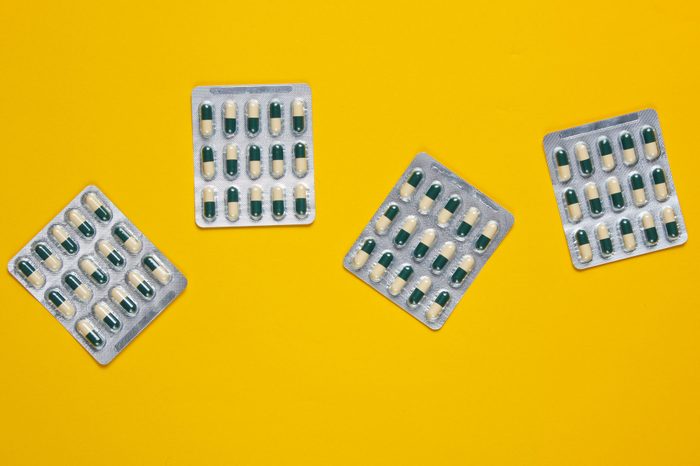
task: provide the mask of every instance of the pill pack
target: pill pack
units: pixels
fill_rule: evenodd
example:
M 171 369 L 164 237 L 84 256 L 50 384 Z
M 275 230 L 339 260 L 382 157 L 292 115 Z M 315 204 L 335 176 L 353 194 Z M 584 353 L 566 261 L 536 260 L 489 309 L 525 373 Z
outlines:
M 198 86 L 192 90 L 192 129 L 193 133 L 195 218 L 197 225 L 202 228 L 223 227 L 272 226 L 310 224 L 315 218 L 314 159 L 311 90 L 307 84 L 284 84 L 278 85 L 224 86 Z
M 440 329 L 453 310 L 513 225 L 514 216 L 426 153 L 420 153 L 413 160 L 348 252 L 344 259 L 345 268 L 431 329 Z
M 548 134 L 544 138 L 544 148 L 551 178 L 573 265 L 578 269 L 584 269 L 683 244 L 687 241 L 687 234 L 671 172 L 657 113 L 652 108 Z
M 171 262 L 129 220 L 96 186 L 87 186 L 28 243 L 8 262 L 8 270 L 66 329 L 100 364 L 108 364 L 185 289 L 188 281 Z

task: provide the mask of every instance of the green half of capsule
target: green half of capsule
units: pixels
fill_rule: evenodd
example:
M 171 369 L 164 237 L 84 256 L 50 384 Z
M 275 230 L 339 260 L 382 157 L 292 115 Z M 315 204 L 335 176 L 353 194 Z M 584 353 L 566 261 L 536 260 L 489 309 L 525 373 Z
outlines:
M 593 167 L 592 162 L 590 158 L 588 158 L 583 160 L 579 160 L 579 165 L 581 172 L 585 175 L 590 175 L 593 171 Z
M 571 205 L 579 203 L 576 192 L 572 189 L 567 189 L 565 192 L 565 200 L 567 204 L 567 205 Z
M 115 249 L 113 249 L 110 253 L 106 255 L 107 260 L 113 265 L 116 267 L 120 267 L 124 265 L 125 264 L 125 260 L 123 256 Z
M 410 278 L 414 271 L 412 267 L 407 265 L 401 269 L 401 270 L 398 275 L 398 277 L 407 282 L 409 278 Z
M 624 197 L 621 191 L 619 192 L 610 194 L 610 199 L 612 204 L 614 208 L 618 210 L 623 209 L 625 205 L 624 201 Z
M 666 181 L 665 175 L 663 169 L 659 168 L 657 168 L 652 171 L 652 177 L 654 184 L 664 184 Z
M 633 230 L 631 222 L 627 219 L 623 219 L 619 222 L 620 232 L 624 235 L 633 233 Z
M 106 304 L 100 303 L 100 308 L 95 307 L 94 313 L 97 318 L 103 322 L 110 331 L 114 332 L 118 331 L 121 327 L 121 322 L 119 318 L 109 308 Z
M 272 160 L 284 160 L 284 153 L 283 146 L 279 144 L 276 144 L 272 146 L 271 153 Z
M 453 284 L 455 285 L 459 285 L 463 283 L 468 274 L 469 273 L 460 267 L 457 267 L 455 271 L 453 273 L 450 279 Z
M 381 265 L 386 268 L 388 268 L 392 262 L 394 257 L 392 253 L 390 252 L 385 252 L 380 258 L 378 262 Z
M 627 150 L 635 148 L 634 147 L 634 141 L 632 135 L 626 132 L 621 134 L 620 139 L 621 145 L 623 149 L 623 150 Z
M 434 260 L 431 266 L 432 269 L 437 272 L 442 271 L 447 263 L 448 263 L 448 258 L 447 258 L 441 254 L 439 254 Z
M 200 105 L 200 119 L 203 120 L 212 120 L 213 118 L 213 108 L 210 104 L 206 103 L 204 103 Z
M 236 130 L 237 123 L 236 118 L 228 118 L 224 117 L 224 132 L 229 135 L 235 134 Z
M 644 189 L 644 184 L 642 176 L 640 174 L 634 173 L 636 174 L 631 175 L 630 179 L 631 185 L 633 190 Z
M 469 233 L 471 230 L 473 226 L 468 223 L 464 221 L 462 221 L 458 227 L 456 232 L 459 237 L 466 237 Z
M 301 142 L 297 142 L 294 146 L 294 157 L 297 158 L 305 158 L 306 156 L 306 146 L 305 144 Z
M 598 141 L 598 145 L 599 151 L 601 156 L 606 156 L 612 154 L 612 148 L 609 139 L 605 138 L 602 139 Z
M 361 248 L 361 252 L 362 251 L 368 254 L 368 255 L 372 253 L 376 245 L 376 242 L 372 239 L 367 239 L 363 244 Z
M 602 213 L 603 210 L 601 198 L 597 197 L 596 198 L 588 199 L 588 202 L 591 213 L 595 215 Z
M 216 204 L 215 200 L 210 200 L 212 201 L 204 201 L 203 204 L 203 214 L 205 218 L 209 219 L 213 219 L 216 215 Z
M 108 277 L 106 273 L 96 266 L 96 268 L 90 275 L 90 276 L 96 283 L 101 285 L 104 284 L 108 281 Z
M 396 235 L 394 239 L 394 243 L 399 246 L 403 246 L 406 243 L 410 236 L 410 233 L 405 230 L 402 227 Z
M 281 217 L 285 214 L 285 209 L 284 200 L 273 200 L 272 203 L 272 207 L 273 215 L 276 217 Z
M 392 222 L 399 212 L 399 207 L 396 205 L 393 205 L 393 204 L 388 207 L 384 213 L 384 216 L 390 220 L 391 220 Z
M 136 287 L 136 288 L 143 296 L 147 298 L 151 298 L 154 294 L 154 290 L 152 286 L 146 280 L 142 280 Z
M 587 233 L 583 230 L 578 230 L 575 235 L 575 239 L 578 246 L 583 246 L 581 245 L 589 244 L 589 239 Z
M 412 253 L 414 258 L 419 259 L 420 259 L 424 258 L 430 248 L 431 247 L 427 245 L 421 241 L 421 242 L 418 243 L 414 249 L 413 253 Z
M 409 296 L 408 300 L 409 304 L 414 305 L 414 306 L 420 303 L 424 296 L 424 292 L 417 287 L 415 287 Z
M 442 189 L 442 188 L 441 184 L 437 183 L 433 183 L 426 192 L 425 196 L 433 200 L 435 200 L 440 193 Z
M 606 255 L 609 255 L 613 253 L 613 244 L 611 238 L 607 237 L 609 238 L 605 238 L 599 239 L 599 243 L 602 253 Z
M 235 187 L 229 187 L 227 191 L 227 202 L 231 203 L 232 202 L 239 202 L 239 192 L 237 188 Z
M 461 201 L 459 197 L 451 197 L 447 202 L 444 208 L 446 210 L 450 212 L 450 213 L 454 213 L 457 209 L 461 203 Z
M 26 277 L 28 277 L 34 273 L 36 269 L 35 268 L 29 261 L 23 260 L 19 262 L 17 266 L 21 273 Z
M 121 243 L 124 243 L 129 240 L 132 236 L 126 229 L 120 226 L 118 226 L 114 228 L 113 232 L 115 237 L 121 241 Z
M 303 132 L 305 128 L 305 115 L 303 111 L 301 115 L 293 115 L 292 118 L 292 124 L 294 132 L 299 133 Z
M 260 200 L 253 200 L 251 199 L 249 203 L 250 213 L 250 215 L 254 218 L 259 218 L 262 214 L 262 201 Z
M 279 102 L 271 102 L 269 106 L 269 117 L 272 118 L 281 118 L 282 110 L 281 111 L 281 106 Z
M 206 145 L 202 147 L 201 152 L 201 158 L 203 163 L 206 162 L 213 162 L 214 160 L 214 152 L 212 147 L 207 145 Z
M 67 237 L 64 241 L 60 243 L 64 250 L 70 254 L 74 254 L 78 249 L 77 243 L 71 238 Z
M 46 261 L 49 257 L 51 257 L 53 253 L 52 252 L 46 245 L 43 244 L 39 244 L 35 246 L 34 250 L 37 255 L 42 261 Z
M 560 149 L 555 152 L 555 158 L 557 166 L 561 167 L 564 166 L 568 166 L 569 164 L 569 160 L 568 155 L 566 151 L 562 149 Z
M 73 291 L 74 291 L 80 286 L 83 284 L 81 280 L 74 274 L 73 273 L 69 273 L 64 277 L 64 281 L 67 286 Z
M 414 170 L 409 177 L 407 181 L 407 183 L 415 188 L 421 181 L 423 177 L 423 173 L 419 170 Z
M 249 161 L 260 161 L 261 159 L 261 151 L 259 146 L 255 145 L 250 145 L 248 153 L 248 157 Z
M 137 312 L 137 306 L 133 299 L 125 293 L 123 293 L 123 298 L 118 301 L 115 299 L 113 299 L 122 309 L 126 314 L 132 315 Z
M 658 233 L 655 226 L 651 226 L 653 227 L 646 228 L 644 229 L 644 233 L 646 240 L 649 244 L 656 244 L 658 241 Z
M 679 236 L 679 232 L 677 220 L 674 219 L 673 221 L 663 223 L 668 237 L 674 239 L 678 237 Z
M 440 306 L 441 307 L 445 307 L 445 306 L 449 301 L 450 300 L 450 296 L 448 292 L 444 291 L 443 291 L 439 293 L 434 302 Z
M 652 127 L 647 127 L 642 130 L 642 137 L 645 144 L 655 143 L 656 141 L 656 136 L 654 131 Z
M 252 117 L 248 116 L 246 120 L 247 128 L 247 130 L 249 133 L 254 135 L 258 133 L 260 128 L 260 124 L 259 117 Z
M 57 308 L 61 306 L 66 300 L 66 299 L 59 291 L 55 290 L 49 292 L 47 298 L 48 296 L 49 301 Z

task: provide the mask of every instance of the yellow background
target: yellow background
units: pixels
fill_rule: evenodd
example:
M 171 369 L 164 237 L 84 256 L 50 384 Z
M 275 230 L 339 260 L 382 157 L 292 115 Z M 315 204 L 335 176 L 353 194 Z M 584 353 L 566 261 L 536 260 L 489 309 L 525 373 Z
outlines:
M 100 367 L 8 273 L 0 281 L 0 464 L 150 464 L 323 465 L 700 465 L 700 329 L 698 275 L 700 225 L 698 53 L 700 31 L 696 5 L 641 1 L 627 4 L 488 2 L 452 9 L 435 2 L 363 3 L 228 2 L 198 2 L 184 9 L 178 2 L 119 4 L 6 2 L 0 15 L 0 58 L 3 222 L 0 256 L 8 259 L 86 184 L 95 182 L 189 278 L 189 288 L 107 368 Z M 308 82 L 313 91 L 318 218 L 311 227 L 199 230 L 193 220 L 190 92 L 194 85 Z M 341 268 L 343 255 L 413 156 L 425 150 L 515 214 L 515 226 L 441 331 L 430 331 Z M 690 237 L 688 245 L 582 272 L 571 266 L 542 151 L 544 133 L 649 107 L 658 111 Z

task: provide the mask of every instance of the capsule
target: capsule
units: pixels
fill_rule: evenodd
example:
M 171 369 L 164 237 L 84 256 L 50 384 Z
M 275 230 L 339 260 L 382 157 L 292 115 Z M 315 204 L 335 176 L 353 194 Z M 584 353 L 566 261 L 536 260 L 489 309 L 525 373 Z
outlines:
M 647 128 L 642 129 L 642 138 L 644 143 L 643 148 L 644 153 L 647 159 L 651 161 L 659 157 L 660 152 L 656 136 L 654 129 L 650 127 L 645 127 Z
M 292 121 L 293 129 L 294 133 L 299 134 L 304 132 L 306 126 L 305 117 L 305 105 L 303 100 L 299 98 L 295 98 L 292 103 Z
M 112 218 L 112 214 L 109 210 L 98 197 L 95 193 L 87 193 L 84 198 L 84 202 L 87 208 L 100 220 L 104 222 L 108 221 Z
M 269 131 L 271 136 L 276 137 L 280 135 L 282 131 L 282 109 L 281 105 L 279 101 L 272 101 L 269 105 L 269 110 L 268 114 L 269 120 Z
M 75 254 L 78 250 L 78 245 L 70 236 L 64 227 L 60 225 L 55 225 L 51 227 L 50 232 L 51 235 L 58 244 L 69 254 Z
M 34 288 L 39 289 L 44 286 L 46 280 L 44 274 L 34 266 L 34 264 L 28 260 L 20 260 L 17 264 L 17 268 L 25 278 L 28 283 Z
M 404 246 L 408 240 L 415 230 L 417 225 L 417 220 L 414 216 L 410 216 L 405 219 L 403 224 L 401 228 L 394 238 L 394 244 L 399 247 Z
M 638 207 L 645 205 L 647 202 L 644 186 L 643 177 L 637 173 L 633 173 L 629 178 L 632 194 L 634 204 Z
M 214 188 L 210 187 L 205 187 L 202 192 L 203 216 L 205 220 L 209 221 L 213 221 L 216 216 L 216 198 Z
M 662 202 L 666 200 L 669 197 L 665 174 L 662 168 L 655 168 L 652 172 L 652 176 L 653 186 L 655 197 L 657 201 Z
M 434 260 L 431 266 L 433 273 L 438 273 L 442 272 L 447 263 L 453 258 L 456 250 L 456 247 L 454 243 L 449 241 L 444 244 L 440 250 L 438 256 Z
M 474 207 L 470 207 L 465 214 L 463 219 L 457 229 L 457 235 L 462 238 L 466 237 L 472 229 L 478 220 L 480 216 L 480 212 L 478 208 Z
M 576 192 L 572 189 L 567 189 L 564 194 L 565 201 L 567 214 L 571 222 L 576 222 L 580 221 L 582 217 L 582 213 L 581 209 Z
M 575 238 L 578 250 L 578 253 L 580 262 L 585 263 L 592 261 L 592 250 L 590 245 L 588 236 L 585 230 L 578 230 L 575 234 Z
M 481 234 L 477 240 L 475 244 L 475 249 L 480 252 L 485 251 L 488 246 L 497 233 L 499 226 L 497 221 L 491 220 L 484 227 Z
M 391 252 L 385 252 L 380 258 L 378 262 L 371 268 L 369 275 L 370 279 L 374 282 L 379 282 L 384 276 L 394 257 Z
M 80 232 L 84 237 L 89 238 L 93 237 L 95 234 L 95 229 L 91 223 L 86 219 L 78 209 L 72 209 L 68 212 L 67 217 L 68 223 L 76 230 Z
M 142 262 L 145 268 L 160 284 L 165 285 L 170 282 L 172 276 L 170 272 L 160 260 L 156 257 L 152 255 L 148 255 L 143 258 Z
M 404 288 L 408 280 L 413 273 L 413 269 L 410 265 L 405 265 L 401 270 L 396 277 L 389 286 L 388 291 L 390 295 L 395 296 L 399 295 Z
M 631 222 L 627 219 L 622 218 L 619 223 L 619 227 L 620 233 L 622 239 L 623 247 L 624 252 L 630 252 L 636 249 L 637 244 L 633 229 Z
M 58 290 L 51 290 L 47 295 L 48 300 L 52 305 L 64 318 L 68 319 L 72 318 L 75 314 L 76 310 L 72 302 L 65 298 L 65 296 Z
M 285 215 L 285 199 L 284 188 L 280 186 L 274 186 L 271 188 L 272 210 L 272 214 L 275 219 L 278 220 L 282 219 Z
M 262 187 L 255 185 L 250 187 L 249 192 L 249 213 L 250 217 L 254 220 L 259 220 L 262 215 Z
M 419 185 L 423 178 L 423 172 L 419 170 L 414 170 L 409 176 L 407 180 L 403 184 L 400 189 L 399 193 L 402 200 L 407 201 L 411 198 L 417 186 Z
M 301 142 L 297 142 L 294 146 L 294 172 L 297 177 L 303 177 L 307 174 L 308 170 L 307 149 L 306 144 Z
M 66 285 L 71 291 L 76 298 L 83 302 L 88 302 L 92 297 L 92 292 L 90 288 L 84 283 L 80 279 L 75 273 L 69 272 L 64 276 L 63 280 Z
M 214 178 L 215 174 L 215 169 L 214 152 L 212 147 L 206 145 L 201 148 L 201 174 L 204 179 L 208 181 Z
M 628 132 L 623 132 L 620 136 L 620 141 L 622 148 L 622 158 L 625 165 L 630 166 L 637 162 L 637 156 L 632 135 Z
M 450 281 L 453 286 L 458 286 L 462 284 L 467 276 L 470 274 L 474 267 L 475 263 L 473 256 L 466 254 L 461 260 L 458 266 L 451 276 Z
M 413 252 L 413 257 L 417 260 L 422 260 L 425 256 L 434 243 L 436 238 L 436 234 L 434 229 L 426 229 L 423 233 L 419 242 L 416 246 Z
M 225 150 L 225 171 L 226 175 L 230 178 L 235 178 L 238 174 L 238 147 L 235 143 L 231 143 L 226 145 Z
M 125 289 L 121 286 L 116 286 L 110 290 L 110 297 L 113 302 L 123 310 L 126 314 L 130 315 L 134 315 L 137 311 L 137 305 L 133 299 L 129 295 Z
M 597 225 L 596 230 L 596 234 L 599 244 L 601 253 L 605 258 L 613 253 L 613 244 L 606 224 L 602 223 Z
M 283 176 L 285 172 L 284 155 L 284 151 L 283 146 L 279 144 L 276 144 L 271 147 L 271 163 L 270 170 L 272 178 L 279 178 Z
M 295 214 L 298 218 L 302 218 L 306 217 L 308 213 L 307 202 L 308 191 L 306 186 L 302 183 L 298 183 L 294 188 L 294 200 Z
M 361 248 L 357 252 L 353 258 L 352 262 L 353 268 L 357 270 L 363 267 L 367 261 L 376 246 L 376 242 L 372 239 L 367 239 L 363 244 Z
M 154 296 L 155 292 L 152 286 L 138 270 L 134 269 L 127 273 L 127 280 L 130 285 L 136 290 L 146 299 L 150 299 Z
M 246 107 L 246 123 L 247 131 L 250 136 L 254 136 L 258 134 L 260 129 L 260 105 L 257 99 L 252 99 L 247 102 Z
M 53 272 L 57 272 L 62 266 L 62 261 L 58 255 L 53 253 L 53 252 L 46 244 L 40 243 L 35 246 L 34 249 L 35 254 L 39 257 L 44 266 L 49 270 Z
M 441 291 L 437 296 L 433 303 L 431 303 L 426 312 L 425 317 L 428 322 L 435 322 L 441 315 L 445 307 L 448 303 L 450 299 L 449 293 L 445 291 Z
M 256 179 L 260 177 L 262 172 L 261 163 L 261 151 L 259 146 L 255 145 L 251 145 L 248 149 L 248 173 L 251 179 Z
M 113 231 L 113 235 L 122 245 L 129 253 L 134 254 L 138 253 L 141 249 L 141 241 L 134 235 L 125 227 L 121 225 L 117 225 Z
M 231 137 L 236 134 L 237 126 L 237 105 L 235 101 L 231 100 L 226 100 L 223 105 L 223 114 L 224 132 L 227 137 Z
M 419 278 L 419 279 L 415 287 L 411 293 L 408 299 L 409 305 L 414 306 L 418 305 L 422 300 L 426 293 L 431 289 L 432 283 L 431 278 L 427 276 L 423 276 Z
M 95 326 L 86 318 L 79 320 L 76 326 L 77 331 L 92 347 L 96 349 L 100 349 L 104 344 L 104 339 L 100 334 Z
M 237 188 L 232 186 L 227 191 L 227 217 L 230 221 L 234 222 L 238 220 L 239 216 L 239 193 Z
M 213 122 L 213 109 L 212 104 L 207 101 L 204 102 L 199 105 L 199 123 L 200 133 L 203 138 L 208 138 L 212 136 L 214 131 Z
M 461 199 L 456 196 L 451 196 L 448 200 L 443 209 L 438 213 L 437 220 L 438 226 L 445 227 L 450 221 L 454 213 L 457 209 L 461 203 Z
M 669 206 L 667 206 L 662 209 L 661 213 L 661 217 L 667 237 L 671 240 L 678 238 L 679 234 L 679 230 L 676 215 L 673 208 Z
M 618 179 L 615 177 L 611 177 L 606 181 L 606 185 L 608 193 L 609 198 L 614 210 L 618 211 L 624 209 L 625 205 L 624 198 L 620 186 Z
M 650 213 L 645 211 L 641 216 L 641 220 L 644 236 L 646 241 L 648 245 L 655 245 L 658 241 L 658 234 L 656 229 L 655 222 L 653 217 Z
M 79 266 L 81 270 L 87 276 L 95 283 L 99 285 L 105 284 L 108 280 L 108 275 L 91 259 L 87 257 L 82 257 L 79 262 Z
M 571 179 L 571 172 L 568 154 L 564 149 L 560 148 L 555 151 L 555 160 L 557 168 L 557 177 L 560 182 L 565 182 Z
M 100 254 L 111 264 L 115 267 L 120 268 L 125 264 L 125 260 L 123 256 L 114 247 L 111 243 L 105 240 L 100 240 L 97 244 L 97 249 Z
M 595 183 L 590 183 L 585 186 L 584 190 L 587 200 L 590 212 L 592 216 L 600 215 L 603 210 L 602 202 L 599 196 L 599 192 Z
M 376 233 L 381 235 L 385 233 L 389 228 L 391 224 L 398 214 L 399 212 L 399 206 L 392 204 L 386 210 L 383 215 L 378 218 L 375 224 L 375 229 Z
M 588 148 L 585 143 L 580 142 L 575 145 L 574 149 L 578 162 L 580 171 L 583 176 L 590 176 L 593 172 L 593 166 L 590 157 L 589 153 Z
M 601 162 L 602 167 L 604 171 L 608 172 L 614 169 L 616 164 L 613 153 L 611 144 L 609 138 L 603 137 L 598 141 L 598 145 Z
M 99 321 L 103 322 L 108 329 L 112 332 L 117 332 L 121 327 L 121 321 L 117 316 L 111 309 L 107 303 L 101 301 L 96 303 L 93 307 L 93 312 L 95 316 Z
M 438 182 L 434 182 L 428 189 L 419 202 L 418 209 L 420 213 L 425 214 L 429 212 L 432 207 L 435 200 L 438 196 L 442 189 L 442 185 Z

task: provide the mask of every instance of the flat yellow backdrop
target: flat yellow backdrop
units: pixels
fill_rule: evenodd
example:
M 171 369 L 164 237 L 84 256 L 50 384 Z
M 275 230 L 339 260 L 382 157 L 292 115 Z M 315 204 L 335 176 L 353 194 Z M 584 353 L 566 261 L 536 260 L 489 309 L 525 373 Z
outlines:
M 638 1 L 615 7 L 611 3 L 489 2 L 455 8 L 424 1 L 385 5 L 380 2 L 197 2 L 186 8 L 177 3 L 51 2 L 41 5 L 28 1 L 2 5 L 0 16 L 0 59 L 3 214 L 0 255 L 6 261 L 85 185 L 95 182 L 189 278 L 189 288 L 108 367 L 100 367 L 8 273 L 0 281 L 0 464 L 178 465 L 183 464 L 262 465 L 700 465 L 700 327 L 698 277 L 700 233 L 699 70 L 700 24 L 697 7 L 686 3 Z M 310 227 L 200 230 L 194 224 L 190 94 L 194 85 L 307 82 L 313 90 L 318 218 Z M 427 151 L 516 215 L 516 224 L 440 332 L 430 331 L 342 268 L 342 257 L 414 155 Z M 649 107 L 658 111 L 691 241 L 683 246 L 579 273 L 571 265 L 543 154 L 542 137 L 549 132 Z

